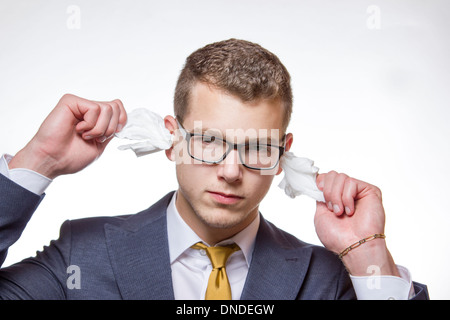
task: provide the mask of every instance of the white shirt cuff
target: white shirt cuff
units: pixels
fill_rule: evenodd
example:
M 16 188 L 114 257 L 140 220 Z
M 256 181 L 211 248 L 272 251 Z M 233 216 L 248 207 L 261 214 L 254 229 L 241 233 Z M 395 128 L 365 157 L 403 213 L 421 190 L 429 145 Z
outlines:
M 27 169 L 22 168 L 10 169 L 8 165 L 13 157 L 5 153 L 0 160 L 0 174 L 2 174 L 9 179 L 22 187 L 35 194 L 41 196 L 45 191 L 50 184 L 51 184 L 52 180 L 34 171 Z
M 400 277 L 384 275 L 378 275 L 375 268 L 371 271 L 374 273 L 370 276 L 354 276 L 350 275 L 351 280 L 358 300 L 407 300 L 414 296 L 414 290 L 410 273 L 408 269 L 402 266 L 396 265 L 400 274 Z

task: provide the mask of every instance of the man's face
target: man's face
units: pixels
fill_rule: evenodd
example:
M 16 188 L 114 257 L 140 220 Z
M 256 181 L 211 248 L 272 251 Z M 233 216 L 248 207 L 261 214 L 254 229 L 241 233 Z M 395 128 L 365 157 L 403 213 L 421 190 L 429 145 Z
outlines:
M 220 241 L 222 237 L 229 237 L 246 227 L 257 215 L 259 205 L 269 189 L 275 174 L 282 171 L 275 168 L 270 175 L 244 167 L 240 162 L 238 152 L 233 149 L 227 156 L 225 160 L 217 164 L 210 164 L 191 159 L 184 147 L 182 152 L 167 153 L 171 159 L 177 161 L 176 170 L 179 187 L 176 203 L 177 208 L 185 222 L 201 237 L 211 238 L 211 234 L 218 238 L 210 241 Z M 187 114 L 181 125 L 189 132 L 198 132 L 200 124 L 202 130 L 210 132 L 219 131 L 224 140 L 237 143 L 242 143 L 254 139 L 272 137 L 270 144 L 281 145 L 283 112 L 280 102 L 264 100 L 248 103 L 244 103 L 240 99 L 205 84 L 199 83 L 191 91 L 190 102 Z M 250 137 L 244 133 L 258 133 L 257 137 Z M 292 138 L 288 135 L 286 144 L 290 145 Z M 178 142 L 186 144 L 185 140 Z M 171 118 L 172 126 L 175 121 Z

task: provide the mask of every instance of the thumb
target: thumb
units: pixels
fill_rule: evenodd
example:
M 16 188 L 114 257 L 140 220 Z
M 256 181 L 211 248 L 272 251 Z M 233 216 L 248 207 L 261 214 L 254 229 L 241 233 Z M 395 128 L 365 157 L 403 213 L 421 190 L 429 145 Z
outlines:
M 323 192 L 324 184 L 324 180 L 325 174 L 318 174 L 316 178 L 316 182 L 317 186 L 321 192 L 322 190 Z

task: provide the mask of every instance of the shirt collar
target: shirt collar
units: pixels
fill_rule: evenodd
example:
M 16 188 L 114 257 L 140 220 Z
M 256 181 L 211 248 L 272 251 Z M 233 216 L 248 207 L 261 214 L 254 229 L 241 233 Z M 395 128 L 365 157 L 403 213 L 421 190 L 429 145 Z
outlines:
M 177 192 L 175 192 L 167 208 L 167 223 L 169 248 L 170 262 L 171 264 L 186 250 L 194 244 L 198 242 L 203 242 L 201 238 L 187 225 L 180 215 L 176 207 L 175 203 Z M 258 213 L 256 218 L 244 229 L 229 239 L 224 240 L 216 245 L 223 245 L 235 242 L 242 250 L 248 266 L 250 266 L 256 236 L 259 226 L 260 217 Z

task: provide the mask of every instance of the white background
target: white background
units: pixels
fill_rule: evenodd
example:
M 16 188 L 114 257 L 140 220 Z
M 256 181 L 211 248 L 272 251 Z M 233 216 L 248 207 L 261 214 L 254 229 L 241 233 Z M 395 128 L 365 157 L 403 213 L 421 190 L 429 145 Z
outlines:
M 172 102 L 175 83 L 187 55 L 206 44 L 234 37 L 256 42 L 278 55 L 291 73 L 295 102 L 290 131 L 294 133 L 293 153 L 313 159 L 322 172 L 336 170 L 376 185 L 382 189 L 387 217 L 387 243 L 396 262 L 409 268 L 415 281 L 427 284 L 432 299 L 450 299 L 449 252 L 449 168 L 450 158 L 449 139 L 450 18 L 450 2 L 409 0 L 299 1 L 292 0 L 274 1 L 162 1 L 0 0 L 0 153 L 14 154 L 30 140 L 43 120 L 64 93 L 71 93 L 93 100 L 122 99 L 127 110 L 145 106 L 162 115 L 172 114 Z M 63 220 L 89 216 L 128 214 L 145 209 L 169 191 L 177 187 L 173 164 L 166 159 L 164 153 L 137 159 L 131 151 L 117 151 L 120 141 L 112 141 L 102 157 L 81 173 L 57 178 L 49 188 L 46 197 L 29 223 L 21 238 L 10 250 L 5 266 L 34 254 L 58 235 Z M 263 215 L 280 227 L 308 242 L 319 244 L 313 225 L 315 201 L 304 197 L 291 200 L 276 185 L 282 179 L 280 175 L 261 206 Z M 71 5 L 80 10 L 78 16 Z

